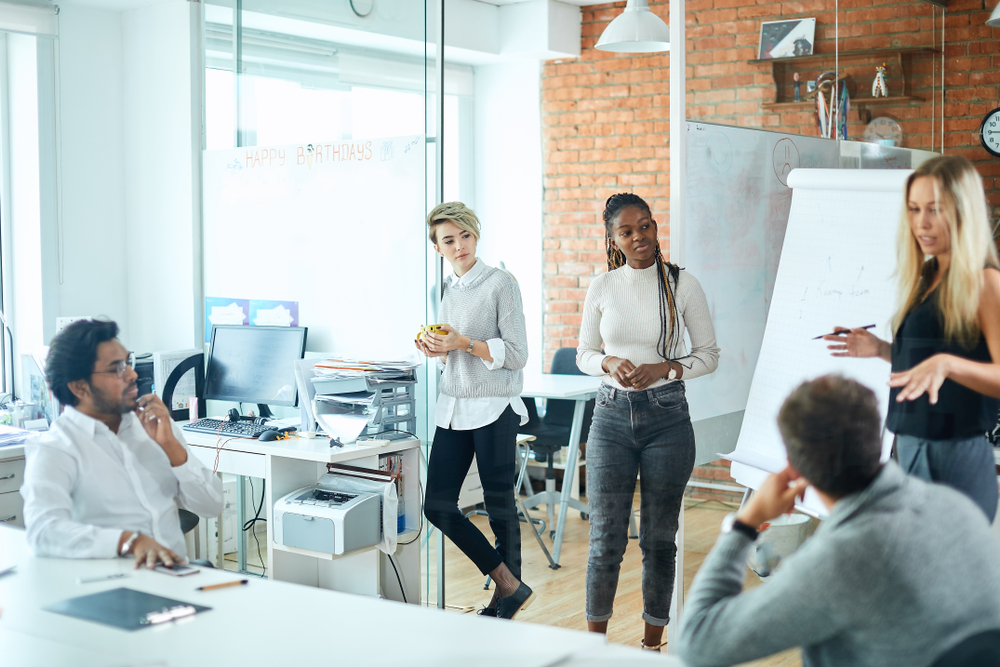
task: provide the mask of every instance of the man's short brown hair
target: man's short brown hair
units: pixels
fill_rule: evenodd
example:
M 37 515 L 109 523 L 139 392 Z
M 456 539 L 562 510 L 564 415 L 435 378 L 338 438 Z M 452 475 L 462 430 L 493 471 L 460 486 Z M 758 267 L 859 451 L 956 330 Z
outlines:
M 818 490 L 834 498 L 840 498 L 866 488 L 881 469 L 881 419 L 877 398 L 871 390 L 857 382 L 841 375 L 830 374 L 802 383 L 788 396 L 779 412 L 778 425 L 787 450 L 789 463 Z

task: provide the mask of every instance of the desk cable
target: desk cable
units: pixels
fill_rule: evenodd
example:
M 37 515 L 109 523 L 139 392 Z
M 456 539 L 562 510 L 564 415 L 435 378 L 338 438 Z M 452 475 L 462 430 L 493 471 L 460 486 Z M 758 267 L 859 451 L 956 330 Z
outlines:
M 262 569 L 261 578 L 266 577 L 266 572 L 267 568 L 264 564 L 262 555 L 261 546 L 256 532 L 253 528 L 257 522 L 267 523 L 266 518 L 262 518 L 260 514 L 262 510 L 266 494 L 266 480 L 262 480 L 262 490 L 260 503 L 256 509 L 254 517 L 246 521 L 242 527 L 243 532 L 250 530 L 254 538 L 257 545 L 259 563 Z M 249 479 L 251 488 L 251 503 L 255 492 L 252 477 L 246 477 Z
M 396 565 L 395 560 L 391 554 L 387 554 L 389 560 L 395 573 L 401 594 L 403 598 L 403 602 L 407 604 L 407 600 L 405 592 L 400 576 L 399 572 Z

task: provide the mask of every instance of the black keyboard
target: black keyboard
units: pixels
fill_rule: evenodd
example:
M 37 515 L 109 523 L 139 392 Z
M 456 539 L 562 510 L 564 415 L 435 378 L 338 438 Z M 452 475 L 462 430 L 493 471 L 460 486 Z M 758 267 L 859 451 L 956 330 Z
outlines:
M 231 422 L 214 419 L 200 419 L 182 426 L 183 430 L 201 433 L 216 434 L 224 436 L 231 436 L 255 438 L 265 431 L 272 430 L 285 431 L 290 430 L 267 425 L 258 425 L 248 421 Z

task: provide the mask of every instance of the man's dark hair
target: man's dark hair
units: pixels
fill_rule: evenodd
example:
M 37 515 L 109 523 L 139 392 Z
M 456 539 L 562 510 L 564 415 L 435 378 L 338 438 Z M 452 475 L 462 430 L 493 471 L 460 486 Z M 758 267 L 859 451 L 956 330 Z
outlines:
M 50 345 L 46 363 L 46 379 L 53 394 L 63 405 L 76 406 L 79 401 L 67 385 L 72 382 L 83 379 L 89 383 L 98 354 L 98 346 L 102 343 L 115 339 L 120 331 L 118 325 L 112 321 L 90 320 L 80 320 L 69 325 L 53 338 Z
M 840 498 L 866 488 L 881 469 L 881 419 L 876 396 L 871 390 L 857 382 L 840 375 L 830 374 L 802 383 L 786 399 L 778 414 L 778 425 L 786 447 L 790 464 L 817 489 L 834 498 Z

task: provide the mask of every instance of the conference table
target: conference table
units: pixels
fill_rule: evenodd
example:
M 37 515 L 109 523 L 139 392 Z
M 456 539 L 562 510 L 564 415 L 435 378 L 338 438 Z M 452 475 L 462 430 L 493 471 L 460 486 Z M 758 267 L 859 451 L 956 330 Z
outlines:
M 589 507 L 584 503 L 571 497 L 572 479 L 576 472 L 580 443 L 583 436 L 582 427 L 585 408 L 587 401 L 595 398 L 603 380 L 598 376 L 547 374 L 525 372 L 521 397 L 567 400 L 575 401 L 574 411 L 569 438 L 564 478 L 559 501 L 560 508 L 555 531 L 552 556 L 554 563 L 558 566 L 565 528 L 566 518 L 571 507 L 585 513 L 589 513 Z M 527 507 L 549 501 L 546 491 L 525 500 Z
M 123 665 L 183 666 L 216 664 L 269 665 L 335 664 L 376 666 L 465 664 L 527 667 L 557 665 L 635 664 L 640 667 L 656 663 L 676 667 L 681 664 L 668 656 L 645 656 L 637 649 L 607 646 L 600 635 L 520 622 L 508 622 L 277 581 L 250 578 L 249 584 L 198 592 L 197 587 L 237 580 L 241 575 L 207 568 L 192 576 L 175 577 L 133 567 L 132 559 L 64 559 L 36 557 L 30 552 L 22 530 L 0 526 L 0 568 L 13 565 L 14 570 L 0 576 L 0 643 L 3 664 L 19 667 L 73 665 L 77 667 L 107 667 Z M 212 608 L 185 618 L 130 631 L 43 610 L 55 602 L 122 587 Z M 122 573 L 126 578 L 80 583 L 81 579 L 104 577 Z

